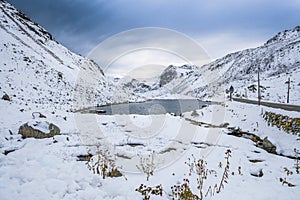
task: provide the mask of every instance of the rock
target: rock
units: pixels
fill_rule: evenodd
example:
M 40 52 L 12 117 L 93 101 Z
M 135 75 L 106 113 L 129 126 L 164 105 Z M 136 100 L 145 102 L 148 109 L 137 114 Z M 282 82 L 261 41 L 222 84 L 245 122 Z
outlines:
M 112 171 L 108 173 L 108 177 L 120 177 L 124 175 L 117 169 L 113 169 Z
M 299 118 L 290 118 L 289 116 L 285 116 L 280 114 L 278 114 L 271 112 L 265 112 L 263 115 L 264 118 L 267 122 L 269 127 L 270 125 L 275 126 L 281 130 L 282 128 L 286 133 L 290 133 L 295 135 L 299 135 L 300 131 L 300 122 Z
M 191 116 L 196 117 L 200 116 L 199 115 L 196 110 L 193 110 L 191 114 Z
M 38 139 L 48 138 L 52 137 L 56 135 L 60 135 L 60 129 L 55 125 L 51 123 L 47 122 L 28 122 L 19 127 L 19 134 L 23 135 L 22 136 L 22 138 L 30 138 L 32 137 Z
M 77 161 L 88 161 L 89 162 L 93 155 L 89 153 L 90 154 L 84 155 L 78 155 L 77 157 Z
M 263 148 L 265 150 L 270 153 L 277 154 L 276 150 L 276 146 L 271 143 L 268 139 L 268 137 L 265 137 L 262 142 L 258 142 L 257 146 Z
M 49 125 L 50 134 L 59 135 L 60 133 L 60 129 L 55 125 L 51 123 Z
M 5 93 L 2 97 L 3 100 L 10 101 L 10 97 L 6 94 Z
M 263 174 L 263 171 L 264 170 L 260 169 L 259 170 L 251 172 L 249 173 L 253 176 L 257 177 L 261 177 L 265 174 Z
M 32 113 L 33 119 L 42 118 L 48 118 L 46 116 L 39 112 L 34 112 Z
M 220 127 L 225 128 L 227 128 L 230 124 L 227 122 L 220 124 Z
M 165 69 L 160 76 L 160 80 L 159 83 L 160 87 L 161 87 L 167 84 L 172 81 L 172 80 L 176 78 L 177 74 L 175 66 L 171 65 Z

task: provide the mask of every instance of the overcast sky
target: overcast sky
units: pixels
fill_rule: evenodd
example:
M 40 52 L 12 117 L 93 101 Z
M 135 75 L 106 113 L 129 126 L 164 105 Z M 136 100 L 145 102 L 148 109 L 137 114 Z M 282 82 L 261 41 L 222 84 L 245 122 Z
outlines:
M 32 19 L 37 22 L 51 33 L 55 39 L 73 51 L 86 56 L 95 46 L 113 35 L 133 28 L 152 27 L 159 27 L 171 29 L 182 33 L 190 37 L 198 42 L 212 59 L 216 59 L 229 53 L 251 47 L 255 47 L 260 45 L 280 31 L 293 28 L 300 24 L 300 0 L 294 0 L 184 0 L 106 0 L 7 0 L 30 17 Z

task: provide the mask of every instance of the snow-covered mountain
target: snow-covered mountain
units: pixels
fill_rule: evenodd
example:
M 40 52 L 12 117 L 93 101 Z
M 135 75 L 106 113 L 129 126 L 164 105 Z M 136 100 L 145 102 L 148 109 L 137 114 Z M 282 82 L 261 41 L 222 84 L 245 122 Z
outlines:
M 143 82 L 133 78 L 129 77 L 124 77 L 122 78 L 110 78 L 111 80 L 110 82 L 112 83 L 111 90 L 112 95 L 111 96 L 111 100 L 114 102 L 138 102 L 147 100 L 148 98 L 146 94 L 152 89 L 151 86 Z
M 269 40 L 262 46 L 230 54 L 211 63 L 201 67 L 184 65 L 182 66 L 170 66 L 163 71 L 158 82 L 154 88 L 164 92 L 166 87 L 175 93 L 194 96 L 199 98 L 212 97 L 219 93 L 222 93 L 232 85 L 236 88 L 236 95 L 245 95 L 245 89 L 252 84 L 256 84 L 258 67 L 260 70 L 260 76 L 262 81 L 262 85 L 266 88 L 264 98 L 267 100 L 284 101 L 284 96 L 287 90 L 286 80 L 290 77 L 292 81 L 291 86 L 292 90 L 296 91 L 300 90 L 299 82 L 300 68 L 300 25 L 292 29 L 281 32 Z M 297 97 L 292 101 L 300 102 L 299 97 Z M 251 90 L 246 95 L 251 96 Z
M 109 93 L 109 88 L 111 84 L 104 75 L 100 67 L 92 61 L 86 58 L 73 53 L 63 46 L 54 40 L 50 33 L 34 22 L 21 12 L 5 1 L 0 1 L 0 93 L 1 97 L 6 94 L 12 102 L 19 104 L 23 108 L 29 104 L 33 104 L 37 107 L 43 107 L 48 105 L 54 108 L 69 109 L 73 106 L 90 105 L 96 103 L 103 104 L 111 101 Z
M 137 199 L 143 198 L 170 199 L 184 187 L 188 196 L 206 194 L 204 199 L 274 199 L 274 194 L 276 199 L 298 199 L 300 192 L 299 166 L 300 142 L 298 127 L 299 112 L 289 111 L 242 103 L 226 101 L 225 104 L 211 105 L 175 116 L 169 114 L 153 115 L 100 115 L 92 113 L 68 112 L 73 108 L 84 107 L 94 103 L 101 104 L 125 101 L 137 101 L 159 97 L 168 98 L 172 97 L 183 98 L 180 94 L 199 97 L 214 96 L 213 92 L 219 89 L 221 94 L 231 83 L 236 89 L 236 95 L 250 84 L 256 84 L 256 67 L 260 66 L 265 95 L 274 91 L 269 97 L 279 100 L 286 88 L 285 82 L 288 75 L 292 80 L 291 94 L 299 95 L 299 28 L 280 33 L 261 47 L 232 54 L 200 68 L 196 66 L 169 66 L 161 75 L 159 81 L 152 86 L 131 78 L 114 79 L 104 76 L 101 69 L 93 61 L 75 54 L 56 42 L 48 32 L 4 1 L 0 0 L 0 196 L 0 200 L 23 199 Z M 206 174 L 199 188 L 199 168 Z M 262 107 L 266 114 L 262 116 Z

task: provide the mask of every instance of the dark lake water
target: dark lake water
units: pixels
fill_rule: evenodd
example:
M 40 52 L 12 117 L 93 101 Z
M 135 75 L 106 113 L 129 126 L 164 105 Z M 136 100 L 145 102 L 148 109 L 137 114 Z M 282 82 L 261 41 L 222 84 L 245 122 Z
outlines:
M 211 104 L 211 102 L 201 101 L 194 99 L 164 99 L 160 100 L 150 100 L 145 102 L 139 103 L 128 103 L 120 104 L 105 106 L 101 106 L 96 108 L 97 111 L 105 111 L 104 115 L 125 114 L 131 114 L 148 115 L 161 114 L 172 113 L 178 115 L 182 113 L 195 110 Z

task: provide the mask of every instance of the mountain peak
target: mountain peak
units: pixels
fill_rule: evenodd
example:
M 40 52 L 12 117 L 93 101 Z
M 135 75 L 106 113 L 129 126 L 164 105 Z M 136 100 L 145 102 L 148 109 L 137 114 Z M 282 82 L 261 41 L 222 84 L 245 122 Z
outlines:
M 266 42 L 265 44 L 268 45 L 273 44 L 284 41 L 290 41 L 292 40 L 299 39 L 300 35 L 300 26 L 296 26 L 295 28 L 289 30 L 285 30 L 278 33 L 273 37 Z
M 21 22 L 20 26 L 21 25 L 25 27 L 21 27 L 20 29 L 25 28 L 34 33 L 35 34 L 30 34 L 40 40 L 42 42 L 44 42 L 48 40 L 52 40 L 55 41 L 52 35 L 42 27 L 35 22 L 31 20 L 28 16 L 21 11 L 17 9 L 10 4 L 2 0 L 0 2 L 1 5 L 0 6 L 1 11 L 5 13 L 7 17 L 9 17 L 11 20 Z M 7 20 L 3 20 L 2 23 L 8 25 L 8 21 Z
M 284 83 L 287 76 L 294 80 L 298 79 L 300 68 L 300 25 L 292 29 L 280 32 L 261 46 L 256 48 L 248 49 L 229 54 L 225 56 L 199 68 L 185 65 L 180 67 L 170 66 L 164 70 L 157 85 L 158 85 L 163 89 L 160 91 L 164 92 L 164 87 L 184 95 L 193 95 L 200 98 L 207 96 L 212 97 L 217 94 L 214 90 L 218 90 L 223 84 L 226 88 L 231 85 L 243 92 L 246 87 L 247 90 L 247 84 L 253 84 L 257 79 L 257 72 L 260 71 L 260 78 L 267 83 L 269 93 L 273 92 L 277 88 L 281 88 L 277 96 L 284 96 L 280 92 L 285 90 L 285 85 Z M 293 86 L 299 88 L 299 84 L 295 82 Z M 265 98 L 271 98 L 271 94 L 267 94 Z M 268 84 L 269 79 L 273 84 Z M 220 93 L 224 93 L 223 89 Z

